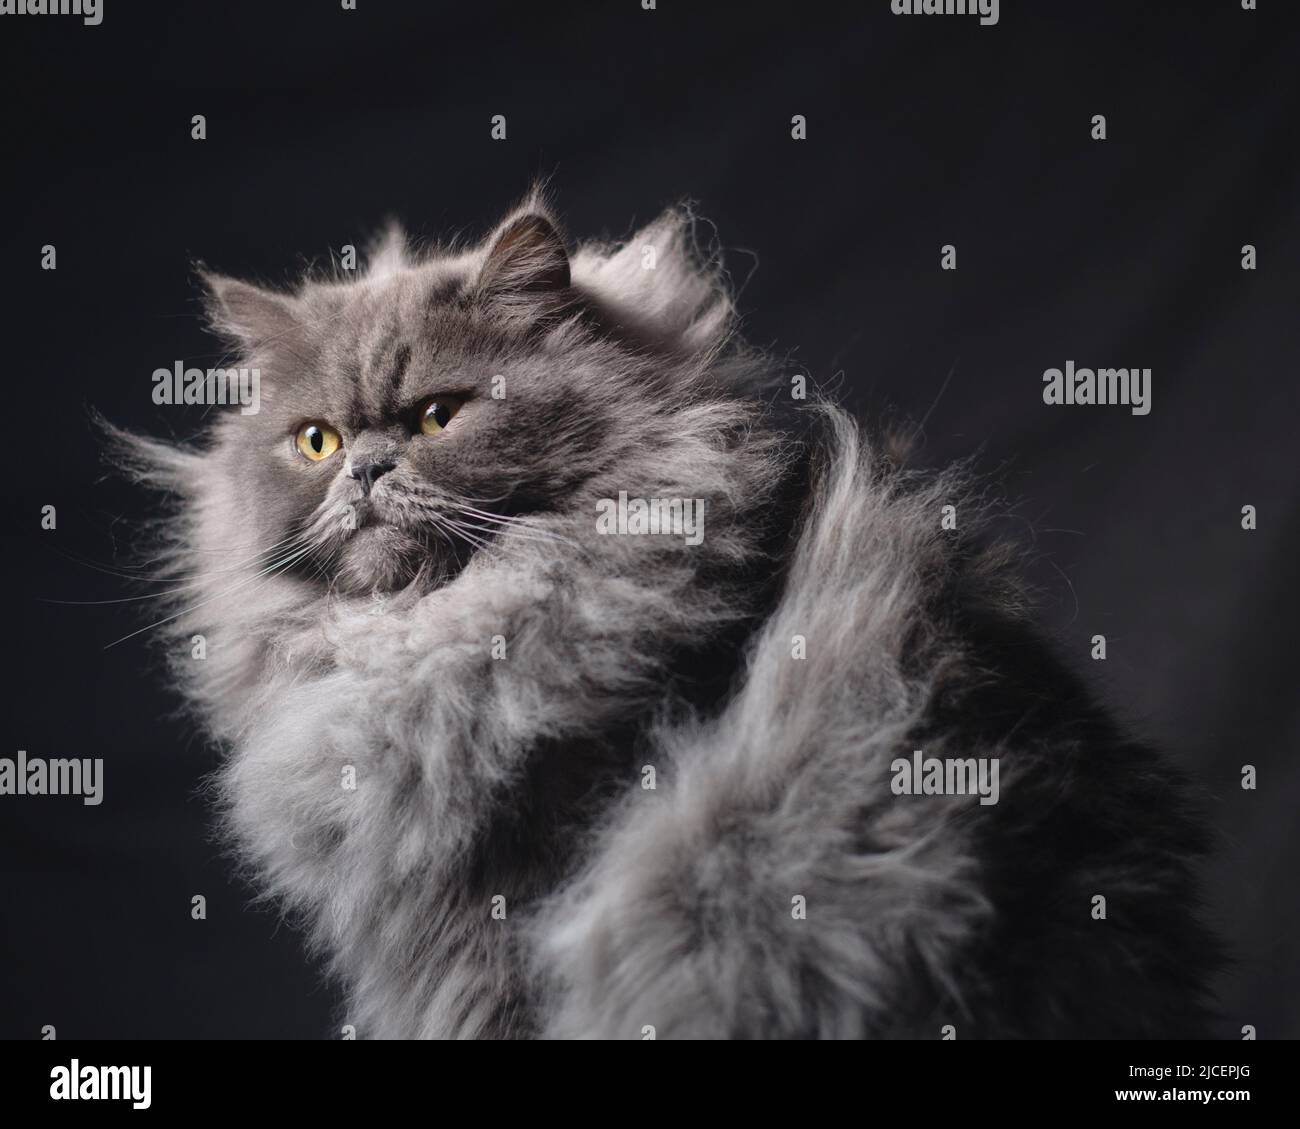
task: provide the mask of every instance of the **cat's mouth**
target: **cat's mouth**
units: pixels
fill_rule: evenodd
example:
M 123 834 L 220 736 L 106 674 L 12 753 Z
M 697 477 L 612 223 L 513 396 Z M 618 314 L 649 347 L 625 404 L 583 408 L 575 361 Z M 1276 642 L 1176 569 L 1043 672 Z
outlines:
M 373 495 L 357 511 L 357 528 L 350 533 L 340 549 L 335 570 L 335 582 L 342 590 L 354 592 L 391 591 L 405 587 L 418 580 L 437 586 L 447 582 L 461 570 L 473 552 L 473 544 L 456 535 L 454 529 L 439 528 L 419 519 L 408 506 L 395 505 Z

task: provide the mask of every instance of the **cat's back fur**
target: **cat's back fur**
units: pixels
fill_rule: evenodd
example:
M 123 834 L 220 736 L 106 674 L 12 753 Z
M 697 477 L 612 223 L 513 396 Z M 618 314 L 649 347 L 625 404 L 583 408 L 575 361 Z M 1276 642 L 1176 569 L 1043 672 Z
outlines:
M 841 410 L 825 403 L 780 407 L 774 365 L 738 344 L 725 280 L 693 251 L 689 215 L 673 211 L 621 247 L 587 246 L 574 253 L 568 298 L 532 327 L 535 286 L 499 299 L 482 337 L 495 365 L 537 369 L 563 373 L 583 437 L 556 472 L 572 484 L 450 572 L 371 597 L 228 551 L 249 497 L 227 417 L 207 445 L 187 450 L 133 440 L 131 465 L 180 501 L 170 538 L 189 585 L 168 636 L 173 672 L 207 728 L 229 751 L 219 783 L 226 825 L 256 878 L 303 922 L 348 990 L 344 1021 L 365 1037 L 790 1037 L 974 1036 L 1202 1035 L 1213 944 L 1196 920 L 1192 866 L 1206 846 L 1176 771 L 1120 732 L 1032 633 L 1006 558 L 978 545 L 978 506 L 961 475 L 902 470 Z M 315 328 L 357 318 L 348 349 L 380 351 L 365 317 L 431 300 L 427 272 L 474 279 L 494 252 L 463 252 L 421 265 L 390 242 L 379 249 L 366 279 L 297 291 L 287 315 Z M 890 765 L 919 748 L 929 757 L 998 758 L 1002 793 L 991 807 L 968 795 L 895 795 Z M 596 535 L 597 505 L 620 495 L 705 500 L 706 534 L 698 546 L 671 537 Z M 249 336 L 216 282 L 217 319 L 270 373 L 303 360 L 276 354 L 281 335 Z M 465 283 L 438 332 L 451 339 L 481 316 Z M 208 658 L 189 659 L 189 638 L 205 634 Z M 947 504 L 963 515 L 957 532 L 940 526 Z

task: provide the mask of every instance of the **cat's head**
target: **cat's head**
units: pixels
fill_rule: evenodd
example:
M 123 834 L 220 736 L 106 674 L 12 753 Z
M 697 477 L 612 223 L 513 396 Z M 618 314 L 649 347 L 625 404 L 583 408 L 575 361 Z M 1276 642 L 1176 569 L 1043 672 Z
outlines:
M 570 255 L 553 216 L 535 195 L 505 219 L 479 247 L 412 255 L 396 228 L 374 247 L 365 272 L 304 283 L 288 294 L 204 273 L 213 326 L 237 346 L 244 366 L 258 370 L 258 412 L 227 412 L 216 428 L 206 470 L 220 479 L 225 519 L 245 523 L 237 541 L 302 553 L 291 567 L 345 591 L 391 590 L 419 576 L 444 577 L 464 563 L 468 554 L 520 515 L 561 509 L 644 447 L 670 449 L 675 415 L 697 400 L 731 329 L 731 303 L 717 271 L 692 252 L 690 216 L 671 211 L 619 248 L 587 246 Z

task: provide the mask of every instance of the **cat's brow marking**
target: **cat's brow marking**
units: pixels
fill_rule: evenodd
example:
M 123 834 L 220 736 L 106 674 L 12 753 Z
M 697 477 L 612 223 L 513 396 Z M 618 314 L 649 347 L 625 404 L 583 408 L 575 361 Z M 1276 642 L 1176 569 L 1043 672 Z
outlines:
M 384 343 L 371 351 L 353 393 L 353 411 L 361 417 L 367 413 L 366 400 L 378 400 L 386 411 L 393 411 L 398 402 L 401 383 L 409 366 L 412 354 L 411 346 L 404 342 L 394 347 L 395 334 L 384 339 Z
M 397 348 L 389 378 L 391 386 L 395 389 L 399 388 L 410 362 L 412 350 L 408 344 L 402 344 Z

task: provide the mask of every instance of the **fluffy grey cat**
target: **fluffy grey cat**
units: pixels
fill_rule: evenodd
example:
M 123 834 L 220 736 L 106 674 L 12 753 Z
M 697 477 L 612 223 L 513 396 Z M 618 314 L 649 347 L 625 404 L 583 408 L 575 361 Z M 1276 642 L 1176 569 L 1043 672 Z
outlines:
M 719 263 L 698 253 L 688 210 L 671 210 L 621 246 L 566 246 L 547 204 L 535 193 L 478 247 L 412 253 L 395 229 L 374 249 L 364 275 L 305 281 L 288 294 L 205 275 L 213 324 L 261 374 L 261 411 L 223 414 L 193 448 L 122 436 L 130 466 L 177 501 L 167 532 L 177 586 L 168 644 L 173 673 L 209 734 L 228 751 L 218 783 L 228 830 L 263 887 L 304 924 L 348 990 L 344 1017 L 364 1037 L 942 1037 L 1148 1036 L 1204 1034 L 1215 945 L 1196 920 L 1192 867 L 1205 841 L 1171 767 L 1119 732 L 1033 634 L 1005 554 L 981 546 L 978 503 L 961 475 L 912 472 L 832 404 L 792 398 L 788 373 L 738 340 L 732 302 Z

